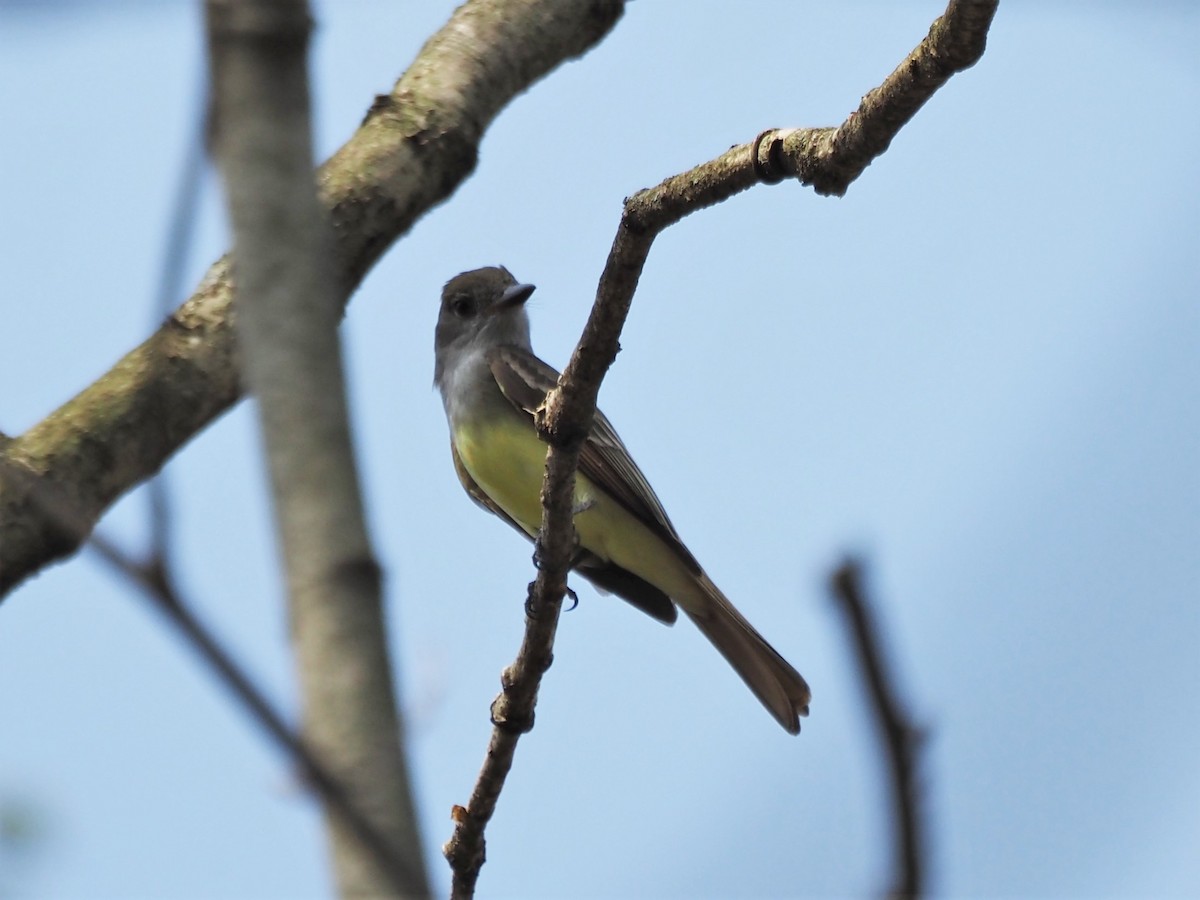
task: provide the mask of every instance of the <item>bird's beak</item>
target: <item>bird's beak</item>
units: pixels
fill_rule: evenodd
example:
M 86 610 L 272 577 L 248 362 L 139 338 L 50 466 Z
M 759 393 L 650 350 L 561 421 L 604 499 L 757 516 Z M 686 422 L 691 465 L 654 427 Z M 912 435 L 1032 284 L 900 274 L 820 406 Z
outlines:
M 523 305 L 529 298 L 535 289 L 535 285 L 529 284 L 515 284 L 506 288 L 494 305 L 493 310 L 498 313 Z

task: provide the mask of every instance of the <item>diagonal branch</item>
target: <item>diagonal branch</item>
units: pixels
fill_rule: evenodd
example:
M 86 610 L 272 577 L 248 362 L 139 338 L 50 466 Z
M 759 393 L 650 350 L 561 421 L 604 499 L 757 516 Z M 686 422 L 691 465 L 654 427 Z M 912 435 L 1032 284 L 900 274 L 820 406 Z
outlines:
M 770 130 L 708 162 L 628 198 L 598 287 L 596 301 L 572 357 L 538 415 L 538 432 L 549 445 L 542 493 L 543 519 L 537 546 L 538 576 L 530 587 L 525 637 L 516 659 L 503 673 L 503 691 L 491 707 L 494 727 L 486 757 L 468 806 L 455 808 L 455 831 L 443 850 L 454 872 L 453 897 L 471 897 L 486 854 L 484 832 L 510 769 L 520 735 L 531 728 L 539 683 L 553 656 L 553 640 L 575 540 L 571 510 L 578 455 L 594 415 L 601 380 L 619 351 L 619 336 L 653 240 L 661 232 L 693 212 L 721 202 L 757 184 L 772 184 L 793 176 L 822 194 L 841 195 L 875 157 L 883 153 L 899 130 L 950 76 L 973 65 L 981 57 L 998 0 L 951 0 L 944 14 L 934 22 L 927 36 L 886 80 L 863 98 L 859 108 L 838 128 Z
M 470 0 L 428 42 L 389 94 L 378 97 L 356 134 L 319 169 L 319 188 L 334 228 L 333 273 L 342 304 L 381 255 L 426 212 L 449 197 L 474 169 L 479 144 L 490 123 L 513 98 L 565 61 L 587 52 L 608 33 L 622 14 L 623 0 Z M 105 375 L 24 434 L 0 445 L 0 455 L 63 492 L 91 527 L 117 498 L 156 472 L 169 457 L 240 398 L 242 391 L 231 314 L 232 288 L 228 258 L 215 262 L 193 295 L 144 343 L 130 352 Z M 55 527 L 21 491 L 0 486 L 0 597 L 48 563 L 74 552 L 78 538 Z

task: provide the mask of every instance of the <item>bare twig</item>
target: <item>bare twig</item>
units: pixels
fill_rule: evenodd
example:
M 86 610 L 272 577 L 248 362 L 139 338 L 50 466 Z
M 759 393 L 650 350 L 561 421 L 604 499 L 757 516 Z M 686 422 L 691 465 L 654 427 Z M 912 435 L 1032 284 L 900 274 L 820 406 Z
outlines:
M 311 20 L 306 0 L 206 0 L 212 88 L 210 143 L 223 175 L 235 242 L 237 328 L 246 385 L 255 396 L 271 487 L 276 530 L 286 573 L 291 630 L 304 702 L 305 736 L 403 863 L 399 871 L 384 866 L 334 808 L 327 810 L 326 827 L 340 897 L 426 897 L 430 893 L 393 682 L 379 568 L 369 539 L 352 442 L 338 329 L 342 306 L 328 267 L 332 239 L 313 179 L 310 106 L 306 69 Z
M 611 30 L 623 12 L 622 0 L 470 0 L 429 41 L 390 93 L 378 98 L 358 132 L 318 171 L 320 198 L 332 217 L 335 238 L 331 262 L 339 296 L 343 302 L 394 240 L 408 231 L 423 214 L 446 199 L 473 172 L 481 139 L 496 116 L 514 98 L 566 60 L 587 52 Z M 168 457 L 241 397 L 240 366 L 235 350 L 231 310 L 232 284 L 228 259 L 220 259 L 212 267 L 197 290 L 154 335 L 119 361 L 111 371 L 21 436 L 0 446 L 0 453 L 59 484 L 90 525 L 121 495 L 157 471 Z M 0 493 L 0 597 L 43 566 L 74 551 L 78 545 L 17 499 Z
M 52 485 L 0 457 L 0 483 L 23 496 L 58 531 L 91 548 L 115 572 L 130 581 L 169 620 L 255 724 L 292 763 L 325 806 L 336 811 L 375 857 L 379 866 L 393 873 L 397 884 L 407 877 L 406 863 L 363 814 L 313 748 L 297 735 L 236 660 L 192 612 L 193 605 L 184 598 L 161 559 L 153 556 L 143 564 L 100 533 L 91 532 L 90 523 L 73 510 L 68 499 Z
M 183 292 L 183 277 L 194 233 L 205 169 L 205 159 L 200 121 L 202 117 L 197 115 L 193 135 L 189 136 L 173 199 L 154 305 L 156 323 L 169 316 Z M 164 568 L 168 567 L 172 544 L 171 538 L 172 518 L 170 511 L 170 493 L 165 474 L 161 471 L 147 482 L 152 556 Z
M 530 589 L 525 637 L 515 662 L 504 671 L 502 695 L 493 704 L 494 731 L 469 806 L 455 808 L 455 833 L 443 848 L 454 872 L 452 896 L 471 897 L 486 854 L 484 832 L 512 762 L 519 735 L 531 727 L 541 677 L 552 658 L 554 635 L 574 543 L 571 504 L 580 449 L 592 421 L 601 380 L 619 350 L 619 337 L 652 242 L 659 233 L 691 213 L 723 201 L 756 184 L 774 184 L 791 175 L 824 194 L 842 194 L 874 158 L 886 150 L 896 133 L 951 75 L 973 65 L 981 56 L 998 0 L 951 0 L 943 16 L 934 22 L 928 35 L 881 85 L 864 97 L 858 109 L 838 128 L 770 130 L 712 160 L 628 198 L 583 334 L 557 385 L 538 414 L 538 431 L 549 446 L 542 494 L 543 520 L 537 547 L 539 574 Z
M 831 592 L 847 620 L 864 682 L 873 705 L 875 721 L 889 769 L 893 811 L 895 850 L 895 877 L 889 896 L 898 898 L 917 897 L 923 893 L 926 850 L 922 811 L 917 783 L 918 757 L 924 738 L 924 732 L 914 725 L 895 692 L 896 679 L 888 670 L 881 632 L 869 599 L 863 588 L 862 566 L 854 560 L 847 560 L 838 567 L 831 580 Z

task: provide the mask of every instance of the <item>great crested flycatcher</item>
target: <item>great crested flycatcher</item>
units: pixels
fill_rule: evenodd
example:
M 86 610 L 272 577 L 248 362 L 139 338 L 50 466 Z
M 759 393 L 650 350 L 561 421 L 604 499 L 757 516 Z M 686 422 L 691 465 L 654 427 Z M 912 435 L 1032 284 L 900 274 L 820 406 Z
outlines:
M 519 283 L 505 268 L 491 267 L 460 274 L 448 282 L 443 291 L 435 341 L 435 384 L 441 393 L 449 425 L 454 466 L 470 498 L 532 539 L 541 524 L 540 494 L 547 448 L 535 431 L 534 414 L 560 374 L 532 353 L 526 303 L 535 286 Z M 574 493 L 574 521 L 580 545 L 572 567 L 603 591 L 614 593 L 663 623 L 674 623 L 677 603 L 730 664 L 783 727 L 793 735 L 801 730 L 797 717 L 807 715 L 811 692 L 801 675 L 769 645 L 712 582 L 678 536 L 663 507 L 606 417 L 598 409 L 581 452 Z

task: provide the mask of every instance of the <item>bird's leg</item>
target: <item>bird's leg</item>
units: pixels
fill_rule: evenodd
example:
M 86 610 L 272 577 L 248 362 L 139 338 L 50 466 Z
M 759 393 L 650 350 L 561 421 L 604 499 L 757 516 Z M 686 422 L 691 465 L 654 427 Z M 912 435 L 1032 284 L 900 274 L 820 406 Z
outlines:
M 570 558 L 569 569 L 575 569 L 580 562 L 590 553 L 581 546 L 578 530 L 573 529 L 572 535 L 573 547 Z M 534 582 L 530 582 L 525 605 L 526 616 L 532 619 L 536 619 L 538 610 L 534 602 Z M 543 567 L 542 550 L 540 536 L 534 542 L 533 564 L 537 570 L 541 571 Z M 578 594 L 567 584 L 564 588 L 565 596 L 569 596 L 572 602 L 568 610 L 575 608 L 579 604 Z M 589 508 L 594 504 L 590 499 L 580 506 L 584 509 Z

